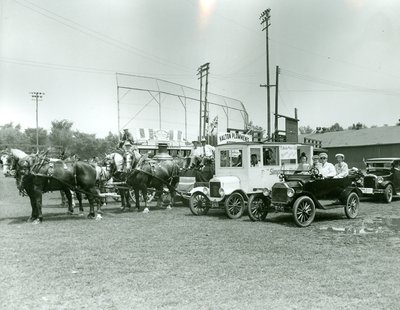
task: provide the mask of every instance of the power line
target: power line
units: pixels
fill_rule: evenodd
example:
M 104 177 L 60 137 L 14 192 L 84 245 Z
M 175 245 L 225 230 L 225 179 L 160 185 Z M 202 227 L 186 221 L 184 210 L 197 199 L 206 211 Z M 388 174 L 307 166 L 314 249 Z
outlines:
M 134 46 L 113 38 L 98 31 L 89 28 L 70 19 L 64 17 L 49 10 L 39 6 L 29 1 L 23 0 L 27 5 L 21 2 L 21 0 L 13 0 L 18 4 L 37 13 L 72 29 L 79 32 L 92 37 L 103 42 L 113 46 L 135 54 L 154 62 L 156 62 L 162 65 L 173 66 L 178 67 L 181 69 L 183 68 L 189 72 L 192 69 L 182 65 L 152 54 L 146 51 L 140 49 Z

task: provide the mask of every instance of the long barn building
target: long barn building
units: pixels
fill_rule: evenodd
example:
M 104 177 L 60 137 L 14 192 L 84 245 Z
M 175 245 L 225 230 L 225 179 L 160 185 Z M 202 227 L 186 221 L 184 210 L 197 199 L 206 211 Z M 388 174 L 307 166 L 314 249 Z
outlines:
M 336 161 L 334 156 L 338 153 L 343 153 L 346 157 L 345 161 L 348 163 L 349 167 L 356 167 L 361 169 L 365 169 L 364 159 L 379 157 L 400 157 L 400 126 L 387 126 L 383 127 L 379 127 L 356 130 L 349 130 L 333 132 L 307 134 L 299 136 L 299 142 L 307 142 L 308 139 L 319 140 L 322 142 L 322 147 L 328 151 L 329 159 L 330 162 L 335 163 Z

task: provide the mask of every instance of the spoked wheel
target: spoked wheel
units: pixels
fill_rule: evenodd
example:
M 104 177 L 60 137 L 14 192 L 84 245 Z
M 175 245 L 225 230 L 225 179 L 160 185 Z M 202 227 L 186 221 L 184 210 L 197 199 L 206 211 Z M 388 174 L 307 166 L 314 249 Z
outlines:
M 300 227 L 306 227 L 310 225 L 313 221 L 315 217 L 316 211 L 314 202 L 310 197 L 306 196 L 300 196 L 295 202 L 293 206 L 293 215 L 296 225 Z
M 352 219 L 356 218 L 357 214 L 358 216 L 359 204 L 359 198 L 357 194 L 358 193 L 353 192 L 348 196 L 346 204 L 344 208 L 345 212 L 347 218 Z
M 147 203 L 149 203 L 154 199 L 155 195 L 155 191 L 152 191 L 148 190 L 147 195 Z M 135 193 L 133 189 L 128 191 L 130 192 L 129 193 L 130 197 L 134 203 L 136 202 L 135 195 Z M 143 197 L 140 193 L 140 201 L 143 202 L 144 202 Z
M 267 209 L 270 203 L 269 201 L 267 202 L 265 198 L 264 198 L 260 195 L 251 195 L 248 202 L 248 214 L 249 218 L 253 221 L 261 221 L 265 220 L 266 217 L 268 212 Z
M 385 187 L 384 194 L 384 200 L 386 203 L 390 203 L 392 201 L 393 195 L 393 186 L 390 184 L 389 184 Z
M 245 202 L 243 196 L 239 193 L 233 193 L 226 199 L 225 204 L 225 208 L 227 216 L 232 219 L 237 219 L 241 217 L 243 213 L 245 205 Z
M 194 215 L 206 215 L 210 207 L 210 202 L 206 195 L 200 192 L 194 192 L 190 198 L 189 203 L 189 207 L 191 211 Z

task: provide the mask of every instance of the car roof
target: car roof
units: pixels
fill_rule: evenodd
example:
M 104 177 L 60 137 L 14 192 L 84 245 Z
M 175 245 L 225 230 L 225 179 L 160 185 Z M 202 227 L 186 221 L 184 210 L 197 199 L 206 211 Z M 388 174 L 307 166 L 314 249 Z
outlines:
M 366 162 L 392 162 L 398 160 L 400 160 L 400 158 L 394 157 L 388 157 L 386 158 L 371 158 L 366 160 Z

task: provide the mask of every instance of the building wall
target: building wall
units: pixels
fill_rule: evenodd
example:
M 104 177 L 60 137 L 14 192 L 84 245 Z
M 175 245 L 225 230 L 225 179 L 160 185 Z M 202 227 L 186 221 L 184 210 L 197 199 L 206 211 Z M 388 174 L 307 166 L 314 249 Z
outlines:
M 323 147 L 328 150 L 329 162 L 336 163 L 335 154 L 340 153 L 345 154 L 345 162 L 348 164 L 349 168 L 356 167 L 360 169 L 364 169 L 365 165 L 363 159 L 378 157 L 400 157 L 400 143 L 398 144 L 374 145 L 365 146 L 347 147 Z

